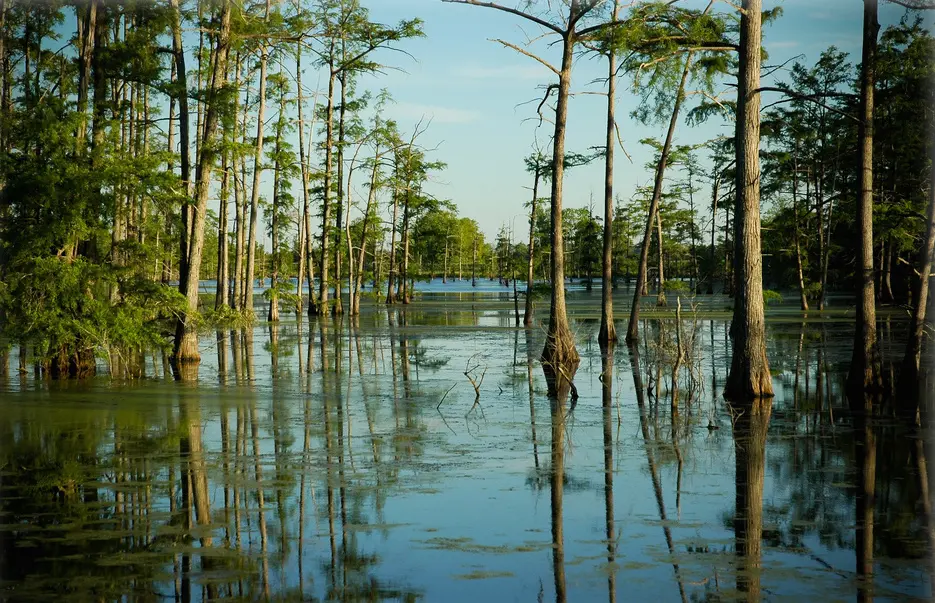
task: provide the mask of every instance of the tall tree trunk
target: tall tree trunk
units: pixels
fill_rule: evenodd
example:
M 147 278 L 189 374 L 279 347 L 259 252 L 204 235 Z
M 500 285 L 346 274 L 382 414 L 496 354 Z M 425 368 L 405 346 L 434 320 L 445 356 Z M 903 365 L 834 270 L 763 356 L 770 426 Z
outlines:
M 863 41 L 860 84 L 861 88 L 860 117 L 858 132 L 860 151 L 860 185 L 857 208 L 857 222 L 859 229 L 859 242 L 857 272 L 858 290 L 854 346 L 848 381 L 849 390 L 855 403 L 863 403 L 871 399 L 862 392 L 878 390 L 881 385 L 880 363 L 877 345 L 875 304 L 873 282 L 874 278 L 873 259 L 873 126 L 877 39 L 879 28 L 877 16 L 877 0 L 864 0 Z
M 734 257 L 736 292 L 732 326 L 733 334 L 732 359 L 724 396 L 737 400 L 753 397 L 771 397 L 773 391 L 766 351 L 760 224 L 760 176 L 759 153 L 760 131 L 760 98 L 759 94 L 761 55 L 761 0 L 745 0 L 743 4 L 744 12 L 741 18 L 736 147 L 736 189 Z
M 10 68 L 10 47 L 6 44 L 7 32 L 7 14 L 9 6 L 9 0 L 0 0 L 0 118 L 0 151 L 9 152 L 10 146 L 10 138 L 8 134 L 9 121 L 12 111 L 12 99 L 11 86 L 12 74 Z M 92 49 L 98 48 L 98 42 L 96 38 L 96 33 L 100 26 L 95 23 L 93 37 Z M 93 4 L 97 6 L 101 0 L 94 0 Z M 92 67 L 94 62 L 92 59 Z
M 602 274 L 602 292 L 601 321 L 598 338 L 599 343 L 606 344 L 618 341 L 613 314 L 613 299 L 612 295 L 613 283 L 613 199 L 613 167 L 615 140 L 614 141 L 615 125 L 616 55 L 612 45 L 608 55 L 607 119 L 606 132 L 603 243 Z M 617 20 L 619 2 L 614 0 L 613 21 Z
M 887 242 L 883 246 L 885 250 L 884 254 L 883 270 L 881 288 L 881 301 L 884 303 L 892 303 L 894 299 L 891 280 L 892 268 L 895 252 L 893 247 L 893 238 L 889 237 Z
M 403 207 L 403 213 L 402 238 L 401 242 L 402 248 L 402 264 L 401 277 L 399 283 L 402 288 L 401 292 L 398 291 L 397 294 L 403 304 L 409 304 L 411 301 L 411 287 L 409 281 L 409 265 L 410 255 L 409 251 L 410 243 L 410 201 L 411 193 L 407 190 L 406 196 Z
M 825 225 L 825 218 L 824 201 L 821 194 L 819 183 L 819 177 L 816 171 L 814 186 L 814 190 L 818 236 L 818 247 L 819 261 L 818 265 L 819 273 L 819 283 L 818 308 L 820 312 L 824 311 L 825 305 L 826 282 L 823 276 L 824 259 L 826 255 L 826 240 L 825 231 L 831 229 Z M 812 170 L 809 169 L 807 176 L 811 177 Z
M 906 348 L 900 372 L 897 399 L 901 404 L 901 412 L 914 418 L 917 424 L 920 420 L 919 411 L 920 389 L 919 378 L 926 314 L 929 298 L 929 281 L 932 273 L 933 255 L 935 248 L 935 169 L 932 169 L 927 212 L 925 237 L 919 253 L 919 274 L 914 288 L 913 303 Z
M 337 161 L 337 181 L 335 244 L 334 282 L 334 301 L 331 312 L 335 315 L 343 314 L 343 310 L 341 290 L 342 252 L 341 245 L 344 196 L 343 192 L 344 170 L 345 127 L 347 94 L 347 72 L 342 70 L 339 80 L 341 87 L 341 93 L 338 122 Z M 342 39 L 342 61 L 344 57 L 344 43 Z M 348 198 L 347 203 L 351 203 Z M 348 261 L 352 261 L 349 256 Z
M 299 41 L 296 45 L 296 76 L 297 86 L 299 150 L 302 182 L 303 205 L 300 229 L 304 235 L 300 237 L 300 258 L 297 295 L 301 306 L 302 285 L 303 279 L 307 276 L 309 296 L 308 309 L 309 317 L 317 312 L 317 306 L 313 278 L 313 272 L 311 226 L 309 199 L 309 185 L 310 173 L 306 152 L 304 136 L 304 91 L 302 83 L 302 71 L 301 62 L 303 41 Z M 313 103 L 312 115 L 314 119 L 315 104 Z
M 364 214 L 356 273 L 356 278 L 354 283 L 350 290 L 351 300 L 350 299 L 351 310 L 351 314 L 356 316 L 360 314 L 360 302 L 366 253 L 365 253 L 370 216 L 376 202 L 377 181 L 379 162 L 379 146 L 375 152 L 371 175 L 367 206 Z
M 207 105 L 204 131 L 196 176 L 198 186 L 196 203 L 192 217 L 192 237 L 189 255 L 185 257 L 185 280 L 180 282 L 180 291 L 187 299 L 186 311 L 178 318 L 173 357 L 177 366 L 200 362 L 194 318 L 197 312 L 199 274 L 205 235 L 205 221 L 212 174 L 217 153 L 215 141 L 222 101 L 222 89 L 226 83 L 227 61 L 230 45 L 231 4 L 221 3 L 220 26 L 215 49 L 211 81 L 207 94 Z M 179 69 L 179 74 L 184 74 L 184 69 Z
M 245 287 L 244 274 L 246 219 L 246 185 L 243 175 L 243 169 L 239 170 L 240 174 L 238 179 L 238 167 L 243 165 L 244 160 L 242 154 L 239 152 L 232 156 L 231 168 L 234 186 L 235 218 L 236 223 L 235 246 L 235 256 L 233 274 L 233 298 L 230 303 L 234 310 L 242 310 Z M 249 98 L 249 87 L 245 93 L 242 118 L 240 129 L 241 146 L 245 146 L 247 129 Z M 235 94 L 235 103 L 239 103 L 239 90 L 245 76 L 243 72 L 243 64 L 238 53 L 237 62 L 237 90 Z M 236 139 L 236 132 L 232 138 Z
M 580 360 L 568 321 L 565 303 L 565 291 L 564 248 L 562 214 L 562 198 L 568 99 L 570 88 L 575 39 L 574 24 L 570 19 L 569 30 L 565 32 L 563 40 L 562 65 L 560 71 L 553 144 L 551 193 L 552 263 L 552 287 L 549 326 L 541 359 L 547 378 L 550 395 L 555 396 L 562 387 L 562 381 L 571 382 Z
M 656 227 L 658 260 L 657 275 L 657 306 L 663 307 L 667 305 L 665 290 L 664 261 L 664 255 L 663 232 L 661 218 L 661 212 L 657 206 L 656 217 Z
M 533 318 L 534 253 L 535 247 L 535 222 L 537 206 L 538 188 L 541 172 L 539 162 L 540 158 L 537 155 L 534 173 L 534 183 L 531 203 L 529 223 L 528 259 L 527 272 L 527 281 L 524 316 L 524 327 L 531 327 Z M 460 265 L 460 248 L 459 250 L 459 267 Z M 459 269 L 459 281 L 460 279 L 460 267 Z
M 98 1 L 91 1 L 83 8 L 79 8 L 80 20 L 79 29 L 81 34 L 79 38 L 79 76 L 77 96 L 77 110 L 79 117 L 76 140 L 76 149 L 79 154 L 84 154 L 86 150 L 87 128 L 87 115 L 88 93 L 91 76 L 92 60 L 95 43 L 95 35 L 97 28 L 97 17 Z M 0 8 L 0 32 L 3 31 L 3 24 L 5 20 L 6 4 L 5 0 Z M 0 57 L 4 54 L 4 41 L 0 41 Z M 4 37 L 7 33 L 3 32 Z
M 477 251 L 477 236 L 475 233 L 473 240 L 473 249 L 472 270 L 472 274 L 471 278 L 472 282 L 472 287 L 476 287 L 476 273 Z
M 328 95 L 326 111 L 326 121 L 325 162 L 323 180 L 322 224 L 320 258 L 321 265 L 319 270 L 320 278 L 318 312 L 321 316 L 328 311 L 329 301 L 328 285 L 329 275 L 329 261 L 331 229 L 331 204 L 333 140 L 334 88 L 336 75 L 332 61 L 328 64 L 329 71 Z M 332 42 L 330 56 L 333 56 L 334 46 Z
M 699 267 L 697 251 L 697 231 L 696 216 L 694 204 L 693 175 L 693 168 L 690 163 L 688 168 L 689 186 L 689 205 L 691 218 L 690 223 L 691 232 L 690 236 L 691 244 L 691 267 L 692 273 L 690 278 L 691 286 L 690 288 L 693 293 L 700 293 L 700 282 Z
M 257 235 L 257 226 L 259 215 L 259 191 L 262 172 L 262 162 L 263 156 L 266 94 L 267 90 L 267 70 L 269 54 L 269 47 L 262 41 L 260 61 L 260 75 L 258 103 L 256 145 L 255 143 L 249 227 L 247 249 L 247 259 L 244 298 L 244 311 L 251 317 L 254 313 L 254 289 Z M 269 20 L 270 6 L 270 0 L 266 1 L 265 21 Z
M 182 18 L 179 0 L 169 0 L 173 11 L 173 52 L 176 75 L 176 97 L 179 109 L 180 167 L 181 167 L 180 178 L 187 201 L 181 206 L 179 280 L 180 285 L 187 280 L 188 263 L 184 259 L 189 257 L 190 236 L 192 221 L 192 207 L 189 201 L 191 193 L 190 168 L 190 131 L 188 107 L 187 73 L 186 69 L 184 48 L 182 43 L 181 22 Z
M 794 240 L 798 281 L 800 297 L 800 306 L 802 311 L 807 312 L 809 308 L 806 292 L 804 278 L 800 242 L 798 202 L 798 146 L 796 142 L 796 153 L 793 163 L 793 180 L 792 187 L 793 209 L 794 235 Z
M 204 103 L 202 99 L 202 95 L 204 88 L 204 68 L 203 64 L 204 44 L 204 29 L 201 24 L 203 23 L 204 15 L 205 2 L 198 0 L 196 3 L 197 8 L 198 30 L 199 39 L 198 50 L 196 57 L 197 64 L 196 79 L 196 112 L 196 124 L 195 151 L 195 156 L 199 157 L 201 135 L 203 131 L 204 107 Z
M 394 304 L 396 301 L 395 295 L 394 282 L 396 267 L 396 240 L 398 217 L 398 200 L 399 190 L 397 178 L 398 178 L 398 151 L 394 156 L 394 185 L 392 197 L 393 207 L 391 227 L 391 238 L 389 254 L 388 279 L 388 287 L 385 302 L 387 304 Z
M 652 195 L 642 242 L 636 282 L 630 314 L 626 339 L 627 345 L 637 342 L 639 338 L 639 314 L 640 298 L 646 287 L 647 280 L 648 260 L 653 224 L 659 220 L 657 217 L 664 179 L 665 171 L 676 127 L 685 87 L 690 71 L 692 54 L 688 53 L 686 59 L 669 122 L 666 138 L 657 164 Z M 661 222 L 659 222 L 659 253 L 660 287 L 661 305 L 666 305 L 662 283 L 662 247 Z
M 719 190 L 721 177 L 720 164 L 715 166 L 715 172 L 712 187 L 712 214 L 710 264 L 710 272 L 707 289 L 707 294 L 712 295 L 714 291 L 714 281 L 717 273 L 716 262 L 716 230 L 717 226 L 716 219 L 718 206 Z
M 354 287 L 355 277 L 354 273 L 355 265 L 355 257 L 353 253 L 353 243 L 350 230 L 352 202 L 352 180 L 355 167 L 356 154 L 350 164 L 347 177 L 347 184 L 345 194 L 344 192 L 346 202 L 344 205 L 345 219 L 343 220 L 344 236 L 348 259 L 348 272 L 347 276 L 348 292 L 349 296 L 348 303 L 350 314 L 354 315 L 353 305 Z M 337 293 L 340 294 L 341 283 L 338 280 L 337 289 Z M 366 223 L 366 213 L 363 221 Z M 334 315 L 338 315 L 337 310 Z M 343 307 L 341 311 L 343 314 Z
M 228 306 L 228 275 L 229 271 L 228 260 L 228 214 L 229 196 L 230 160 L 231 150 L 225 149 L 223 152 L 221 182 L 219 205 L 217 269 L 216 276 L 216 292 L 215 309 L 219 310 L 224 306 Z
M 268 312 L 268 322 L 279 321 L 278 288 L 280 261 L 279 251 L 280 247 L 280 190 L 281 164 L 280 160 L 282 149 L 282 134 L 286 126 L 285 121 L 286 99 L 285 88 L 281 88 L 279 113 L 274 146 L 275 152 L 273 189 L 273 202 L 271 208 L 271 232 L 272 236 L 271 251 L 272 270 L 270 292 L 270 304 Z

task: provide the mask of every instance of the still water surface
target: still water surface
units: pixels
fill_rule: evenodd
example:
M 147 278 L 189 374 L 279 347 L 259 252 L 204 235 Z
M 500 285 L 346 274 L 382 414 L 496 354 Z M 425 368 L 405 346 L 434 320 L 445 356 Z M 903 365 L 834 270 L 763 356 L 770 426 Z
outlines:
M 644 320 L 643 342 L 635 354 L 621 345 L 603 357 L 596 342 L 599 292 L 574 294 L 569 303 L 582 360 L 575 379 L 578 401 L 550 402 L 538 357 L 544 340 L 543 323 L 528 331 L 513 328 L 512 303 L 495 294 L 429 295 L 407 309 L 366 305 L 359 321 L 325 319 L 204 334 L 198 382 L 181 384 L 167 376 L 161 355 L 147 356 L 146 379 L 57 384 L 14 372 L 0 379 L 0 601 L 202 601 L 210 599 L 316 601 L 703 601 L 726 600 L 919 601 L 931 599 L 930 527 L 923 439 L 892 422 L 849 420 L 841 390 L 853 334 L 848 320 L 803 321 L 797 313 L 780 312 L 769 319 L 769 353 L 777 395 L 770 408 L 733 412 L 720 396 L 730 359 L 727 317 L 694 315 L 686 302 L 681 331 L 683 358 L 672 386 L 677 347 L 675 320 Z M 881 328 L 885 343 L 897 349 L 906 327 L 896 321 Z

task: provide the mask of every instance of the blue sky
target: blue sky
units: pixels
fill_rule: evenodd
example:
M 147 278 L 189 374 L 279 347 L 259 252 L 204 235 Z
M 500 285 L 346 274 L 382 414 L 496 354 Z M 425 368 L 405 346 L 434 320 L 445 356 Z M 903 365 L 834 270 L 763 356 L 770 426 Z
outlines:
M 538 87 L 555 78 L 545 66 L 487 39 L 501 38 L 519 45 L 543 32 L 539 28 L 509 14 L 485 8 L 444 3 L 439 0 L 369 0 L 371 19 L 388 23 L 417 16 L 424 20 L 426 37 L 401 45 L 415 60 L 398 53 L 386 53 L 379 58 L 400 68 L 365 84 L 371 88 L 388 87 L 397 102 L 387 112 L 407 131 L 423 116 L 432 119 L 431 127 L 420 140 L 425 147 L 437 147 L 433 157 L 448 163 L 447 169 L 436 175 L 426 189 L 437 196 L 453 200 L 462 215 L 473 218 L 490 237 L 503 225 L 515 221 L 519 231 L 531 181 L 523 169 L 523 157 L 530 152 L 536 132 L 535 103 L 523 104 L 542 95 Z M 764 0 L 764 8 L 783 7 L 784 15 L 764 30 L 764 45 L 774 66 L 798 55 L 808 66 L 831 44 L 850 54 L 851 63 L 859 62 L 863 3 L 859 0 Z M 618 84 L 617 117 L 627 152 L 632 156 L 632 163 L 618 150 L 615 165 L 615 192 L 628 199 L 637 187 L 651 182 L 650 152 L 638 142 L 645 137 L 662 138 L 664 125 L 642 126 L 629 117 L 637 102 L 626 77 Z M 606 103 L 604 96 L 578 93 L 572 100 L 569 108 L 567 148 L 576 151 L 603 144 Z M 603 167 L 597 164 L 566 173 L 564 193 L 566 207 L 587 207 L 592 194 L 597 207 L 603 195 Z M 606 60 L 581 56 L 575 61 L 572 92 L 599 91 L 601 86 L 589 84 L 606 71 Z M 731 131 L 729 124 L 711 122 L 695 129 L 680 123 L 676 144 L 694 144 Z M 906 10 L 883 1 L 879 7 L 882 26 L 898 22 Z M 559 63 L 558 49 L 548 49 L 541 42 L 537 46 L 551 62 Z M 706 0 L 686 0 L 682 5 L 705 8 Z M 545 141 L 551 128 L 547 123 L 539 131 L 540 141 Z M 764 82 L 764 86 L 783 78 L 783 70 Z M 733 10 L 723 0 L 716 10 Z M 314 83 L 316 75 L 308 73 L 305 80 Z M 519 4 L 518 0 L 502 0 L 507 5 Z

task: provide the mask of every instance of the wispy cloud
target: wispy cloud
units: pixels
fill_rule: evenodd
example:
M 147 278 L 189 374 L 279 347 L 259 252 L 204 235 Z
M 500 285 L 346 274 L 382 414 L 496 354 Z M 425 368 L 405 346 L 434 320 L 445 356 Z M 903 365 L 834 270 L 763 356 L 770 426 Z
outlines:
M 482 114 L 476 111 L 442 106 L 407 103 L 401 103 L 392 108 L 397 118 L 402 121 L 415 121 L 424 118 L 429 119 L 436 123 L 459 124 L 469 123 L 478 121 L 482 118 Z
M 528 80 L 541 79 L 548 76 L 549 72 L 542 66 L 530 64 L 528 65 L 502 65 L 494 66 L 472 65 L 463 65 L 454 68 L 452 74 L 456 77 L 467 79 L 499 79 Z

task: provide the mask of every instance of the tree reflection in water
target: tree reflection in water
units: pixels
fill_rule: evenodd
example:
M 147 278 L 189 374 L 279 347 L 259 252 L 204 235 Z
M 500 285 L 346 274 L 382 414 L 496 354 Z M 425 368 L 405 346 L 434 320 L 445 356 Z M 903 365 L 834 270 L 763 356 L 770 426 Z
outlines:
M 742 593 L 747 601 L 759 601 L 761 597 L 761 575 L 763 516 L 763 498 L 766 452 L 766 439 L 772 403 L 768 398 L 732 404 L 734 448 L 735 452 L 735 507 L 734 522 L 735 550 L 738 564 L 736 582 L 737 590 Z
M 436 599 L 439 592 L 473 600 L 534 599 L 542 582 L 557 601 L 645 599 L 650 589 L 639 578 L 647 574 L 661 601 L 702 598 L 760 600 L 778 595 L 883 601 L 928 596 L 928 579 L 918 570 L 931 549 L 933 527 L 925 443 L 917 432 L 878 418 L 847 416 L 841 396 L 835 331 L 792 322 L 770 338 L 780 396 L 770 405 L 712 405 L 726 352 L 722 322 L 704 324 L 704 392 L 693 394 L 683 368 L 681 381 L 658 350 L 676 331 L 652 331 L 645 347 L 629 352 L 634 391 L 613 377 L 627 350 L 602 350 L 585 344 L 576 383 L 582 397 L 573 405 L 569 382 L 546 410 L 538 356 L 542 332 L 526 330 L 527 374 L 514 374 L 523 334 L 496 326 L 440 334 L 422 322 L 431 312 L 410 307 L 362 315 L 359 323 L 325 318 L 208 333 L 198 382 L 148 379 L 72 385 L 26 380 L 30 390 L 4 398 L 0 421 L 0 601 L 94 601 L 209 600 L 362 601 Z M 508 385 L 485 382 L 481 396 L 487 421 L 446 427 L 434 408 L 457 380 L 441 411 L 461 418 L 474 398 L 460 368 L 475 353 L 487 354 L 491 372 L 508 370 Z M 425 547 L 426 532 L 455 542 L 469 537 L 483 546 Z M 551 438 L 549 453 L 539 447 L 547 411 Z M 516 474 L 529 470 L 532 488 L 515 488 Z M 475 311 L 447 315 L 454 331 Z M 568 454 L 573 416 L 576 454 Z M 727 429 L 704 433 L 709 419 Z M 19 389 L 16 376 L 1 387 Z M 617 395 L 617 439 L 612 425 Z

